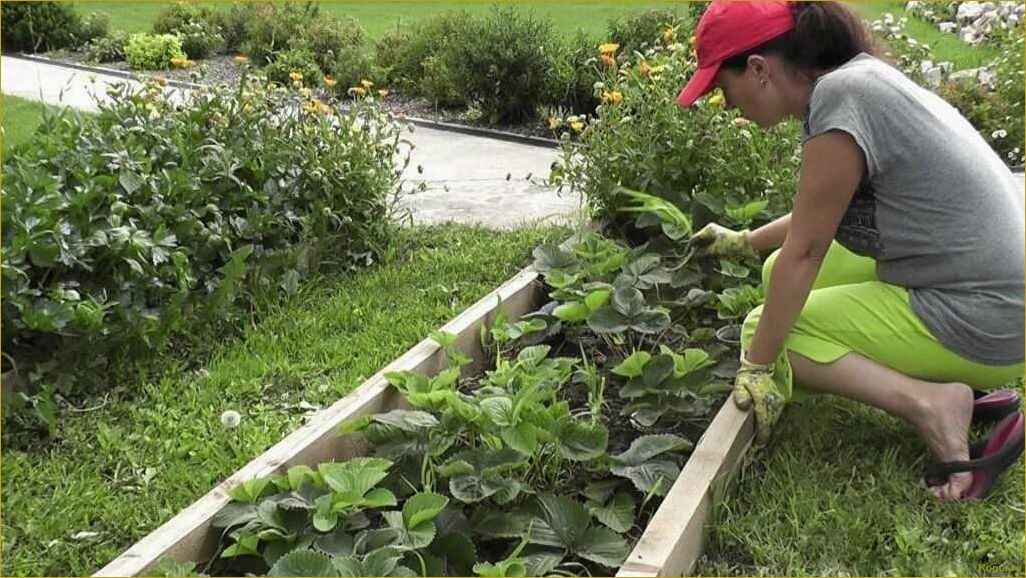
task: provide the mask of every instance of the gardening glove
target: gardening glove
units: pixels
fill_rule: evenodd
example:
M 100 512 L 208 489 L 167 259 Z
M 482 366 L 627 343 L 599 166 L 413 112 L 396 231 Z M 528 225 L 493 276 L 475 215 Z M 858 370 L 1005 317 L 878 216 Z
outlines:
M 688 246 L 694 249 L 697 256 L 742 257 L 750 257 L 758 262 L 759 258 L 751 243 L 751 234 L 749 230 L 744 230 L 737 232 L 714 223 L 709 223 L 689 239 Z
M 756 424 L 756 445 L 763 445 L 768 440 L 772 426 L 780 418 L 784 405 L 784 399 L 778 390 L 773 377 L 773 366 L 750 363 L 742 356 L 741 365 L 736 375 L 735 386 L 733 390 L 733 399 L 736 406 L 745 411 L 754 405 Z

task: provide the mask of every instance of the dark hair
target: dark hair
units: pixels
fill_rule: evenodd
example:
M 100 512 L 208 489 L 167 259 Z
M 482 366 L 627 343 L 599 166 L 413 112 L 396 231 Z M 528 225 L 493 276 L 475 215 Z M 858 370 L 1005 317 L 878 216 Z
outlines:
M 811 77 L 815 72 L 840 66 L 863 51 L 876 56 L 878 52 L 872 38 L 859 17 L 841 2 L 829 1 L 798 1 L 789 3 L 794 16 L 795 26 L 792 30 L 759 46 L 723 61 L 722 67 L 737 72 L 744 70 L 747 66 L 748 57 L 754 54 L 776 54 L 798 71 Z

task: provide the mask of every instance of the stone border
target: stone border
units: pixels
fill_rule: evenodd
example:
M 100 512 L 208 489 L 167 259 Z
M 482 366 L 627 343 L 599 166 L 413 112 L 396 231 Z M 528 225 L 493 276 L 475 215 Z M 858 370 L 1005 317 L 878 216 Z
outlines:
M 557 149 L 561 145 L 559 140 L 520 134 L 488 128 L 478 127 L 411 116 L 406 116 L 405 119 L 412 124 L 423 127 L 480 137 L 552 149 Z M 90 66 L 77 63 L 69 63 L 40 56 L 17 53 L 4 55 L 6 56 L 38 63 L 116 77 L 141 82 L 140 74 L 97 66 Z M 191 89 L 200 88 L 204 85 L 167 78 L 168 85 L 183 89 Z

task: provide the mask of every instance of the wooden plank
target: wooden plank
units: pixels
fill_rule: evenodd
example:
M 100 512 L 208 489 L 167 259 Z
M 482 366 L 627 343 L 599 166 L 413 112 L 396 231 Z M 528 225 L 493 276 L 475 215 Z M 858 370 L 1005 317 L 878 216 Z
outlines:
M 727 482 L 736 475 L 737 468 L 750 444 L 754 434 L 754 419 L 751 411 L 740 411 L 728 398 L 702 436 L 675 482 L 617 575 L 621 577 L 684 576 L 692 573 L 696 562 L 704 549 L 705 528 L 711 518 L 712 510 Z
M 434 341 L 425 339 L 367 380 L 351 393 L 311 418 L 307 423 L 225 480 L 205 495 L 98 571 L 94 576 L 137 576 L 152 570 L 161 559 L 170 556 L 182 562 L 209 559 L 215 552 L 219 533 L 209 525 L 214 515 L 230 502 L 227 491 L 244 481 L 281 472 L 294 465 L 309 465 L 361 455 L 367 447 L 359 434 L 341 435 L 337 428 L 344 421 L 401 407 L 402 399 L 388 384 L 384 376 L 387 372 L 409 370 L 433 375 L 445 367 L 445 355 Z M 515 319 L 532 310 L 542 295 L 536 280 L 539 274 L 528 266 L 500 287 L 487 295 L 440 329 L 458 336 L 457 346 L 480 367 L 486 363 L 479 339 L 480 326 L 494 320 L 500 300 L 510 319 Z

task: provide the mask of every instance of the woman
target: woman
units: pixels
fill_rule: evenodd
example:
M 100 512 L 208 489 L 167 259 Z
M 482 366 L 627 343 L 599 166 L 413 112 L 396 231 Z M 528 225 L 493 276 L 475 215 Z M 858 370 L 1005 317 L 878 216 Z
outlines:
M 792 117 L 804 121 L 801 167 L 793 213 L 754 231 L 734 232 L 714 224 L 698 232 L 690 242 L 700 253 L 723 256 L 757 255 L 779 248 L 764 264 L 765 303 L 745 319 L 741 367 L 736 376 L 734 399 L 741 408 L 755 405 L 758 443 L 763 443 L 792 391 L 792 380 L 807 390 L 844 396 L 883 409 L 915 426 L 939 461 L 926 478 L 936 496 L 946 499 L 977 499 L 987 494 L 999 474 L 1021 455 L 1023 433 L 1017 393 L 1006 391 L 980 403 L 974 402 L 974 389 L 992 389 L 1024 375 L 1024 222 L 1018 185 L 999 157 L 955 109 L 872 55 L 869 37 L 857 16 L 839 2 L 713 2 L 701 19 L 695 40 L 699 67 L 680 94 L 678 104 L 686 107 L 716 88 L 722 89 L 727 105 L 764 128 Z M 993 401 L 1007 417 L 995 428 L 989 444 L 973 451 L 974 462 L 966 439 L 975 410 Z

